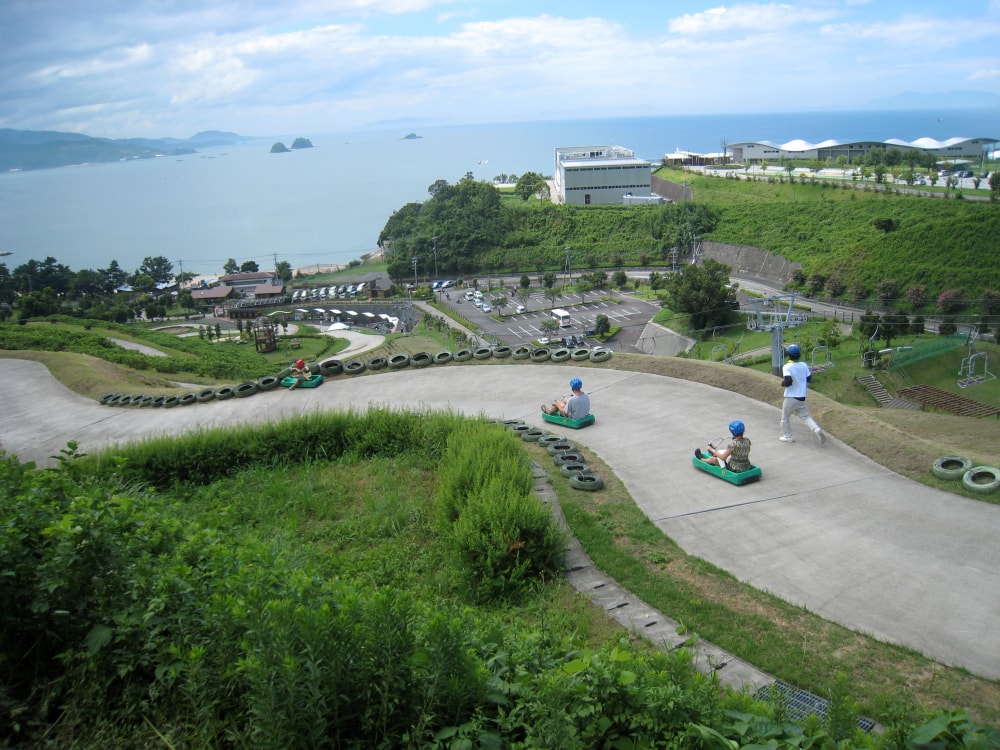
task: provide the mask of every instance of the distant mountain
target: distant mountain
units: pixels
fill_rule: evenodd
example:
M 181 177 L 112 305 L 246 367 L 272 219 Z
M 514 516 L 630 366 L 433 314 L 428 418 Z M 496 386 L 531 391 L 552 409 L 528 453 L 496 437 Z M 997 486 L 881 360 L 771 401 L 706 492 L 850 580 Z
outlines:
M 918 109 L 925 110 L 930 109 L 983 108 L 1000 107 L 1000 94 L 985 91 L 967 90 L 956 90 L 948 92 L 929 93 L 915 92 L 905 92 L 889 97 L 870 101 L 864 106 L 868 108 L 891 109 Z
M 133 160 L 195 153 L 197 148 L 235 144 L 252 138 L 222 131 L 205 131 L 183 140 L 171 138 L 153 139 L 138 138 L 128 139 L 116 139 L 96 138 L 82 134 L 54 131 L 22 131 L 0 128 L 0 171 L 29 170 L 85 164 Z

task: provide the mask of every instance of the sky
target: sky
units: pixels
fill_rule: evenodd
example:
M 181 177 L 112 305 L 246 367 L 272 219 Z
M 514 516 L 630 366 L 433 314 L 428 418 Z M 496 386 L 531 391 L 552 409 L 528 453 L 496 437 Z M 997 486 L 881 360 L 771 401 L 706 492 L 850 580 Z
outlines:
M 0 128 L 71 131 L 99 137 L 188 137 L 203 130 L 225 130 L 253 136 L 345 132 L 381 126 L 438 125 L 637 116 L 862 109 L 891 98 L 973 91 L 1000 102 L 1000 0 L 805 0 L 719 4 L 718 0 L 634 0 L 614 3 L 579 0 L 1 0 L 0 5 Z

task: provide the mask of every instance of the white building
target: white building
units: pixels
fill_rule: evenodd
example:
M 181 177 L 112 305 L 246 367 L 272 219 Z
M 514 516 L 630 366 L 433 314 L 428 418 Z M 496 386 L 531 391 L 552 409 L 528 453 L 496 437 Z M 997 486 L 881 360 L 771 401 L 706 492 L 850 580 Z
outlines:
M 555 148 L 554 184 L 557 202 L 575 205 L 620 205 L 628 201 L 634 203 L 655 201 L 657 197 L 651 194 L 651 164 L 647 161 L 636 157 L 632 151 L 619 146 L 595 146 Z
M 733 162 L 744 164 L 758 164 L 768 161 L 775 162 L 784 159 L 834 161 L 840 156 L 845 156 L 850 164 L 857 157 L 866 155 L 869 151 L 895 148 L 903 152 L 914 151 L 932 154 L 940 160 L 971 159 L 977 161 L 982 159 L 986 150 L 998 142 L 994 138 L 967 138 L 955 137 L 942 142 L 931 138 L 921 138 L 911 142 L 894 139 L 883 141 L 862 141 L 842 143 L 834 140 L 827 140 L 817 145 L 798 139 L 780 145 L 765 141 L 730 144 Z

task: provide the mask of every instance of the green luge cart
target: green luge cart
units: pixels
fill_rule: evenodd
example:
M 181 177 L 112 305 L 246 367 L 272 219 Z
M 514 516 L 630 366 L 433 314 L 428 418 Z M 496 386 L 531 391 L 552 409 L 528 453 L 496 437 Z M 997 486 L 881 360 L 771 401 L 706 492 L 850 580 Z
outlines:
M 322 384 L 324 379 L 321 374 L 312 374 L 309 378 L 299 381 L 293 376 L 285 376 L 280 382 L 282 386 L 288 388 L 293 385 L 297 388 L 314 388 Z
M 542 416 L 544 421 L 575 429 L 580 429 L 596 422 L 594 415 L 591 413 L 580 419 L 575 419 L 556 414 L 549 414 L 543 411 Z
M 748 470 L 741 472 L 735 472 L 727 468 L 722 467 L 715 464 L 710 464 L 696 457 L 692 457 L 692 463 L 697 468 L 733 484 L 738 485 L 742 485 L 761 480 L 762 474 L 760 467 L 752 465 Z

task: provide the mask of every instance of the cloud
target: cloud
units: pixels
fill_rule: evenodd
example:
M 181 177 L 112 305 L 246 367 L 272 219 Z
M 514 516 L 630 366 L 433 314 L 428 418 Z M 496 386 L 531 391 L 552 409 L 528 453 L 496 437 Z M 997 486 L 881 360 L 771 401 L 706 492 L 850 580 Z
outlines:
M 820 7 L 774 3 L 764 4 L 747 4 L 715 7 L 698 13 L 689 13 L 669 21 L 669 32 L 685 36 L 700 36 L 716 34 L 769 33 L 804 24 L 811 24 L 827 20 L 838 15 L 836 11 Z

